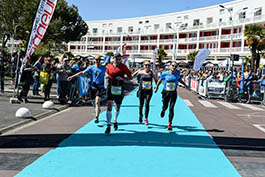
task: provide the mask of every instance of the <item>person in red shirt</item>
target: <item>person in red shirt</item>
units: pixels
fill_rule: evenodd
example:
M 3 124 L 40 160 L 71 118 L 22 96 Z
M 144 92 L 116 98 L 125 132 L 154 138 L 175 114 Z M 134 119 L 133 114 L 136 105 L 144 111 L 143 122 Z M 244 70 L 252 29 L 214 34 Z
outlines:
M 123 84 L 125 79 L 130 80 L 132 78 L 131 73 L 127 67 L 123 64 L 121 62 L 122 57 L 120 54 L 116 54 L 113 58 L 113 63 L 108 64 L 106 71 L 105 77 L 108 79 L 107 94 L 107 101 L 108 99 L 106 118 L 107 116 L 107 127 L 105 133 L 108 134 L 110 133 L 111 129 L 112 110 L 113 102 L 114 100 L 115 105 L 115 109 L 113 125 L 115 131 L 116 130 L 118 129 L 117 119 L 119 114 L 120 107 L 124 96 L 124 88 Z M 125 74 L 127 77 L 125 78 Z

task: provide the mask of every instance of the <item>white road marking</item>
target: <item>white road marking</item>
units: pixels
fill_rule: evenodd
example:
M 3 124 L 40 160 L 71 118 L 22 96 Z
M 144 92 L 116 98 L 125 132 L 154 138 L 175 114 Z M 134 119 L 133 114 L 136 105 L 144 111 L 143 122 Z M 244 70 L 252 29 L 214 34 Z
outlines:
M 183 100 L 187 106 L 192 107 L 194 105 L 187 99 L 183 99 Z
M 241 109 L 241 108 L 234 105 L 230 103 L 218 101 L 218 103 L 230 109 Z
M 210 108 L 216 108 L 218 107 L 214 105 L 208 101 L 197 100 L 204 106 Z
M 265 111 L 264 109 L 257 107 L 253 106 L 253 105 L 241 103 L 237 103 L 238 105 L 248 108 L 252 110 L 259 111 Z
M 265 133 L 265 127 L 264 129 L 265 125 L 265 124 L 253 124 L 253 126 L 254 126 Z

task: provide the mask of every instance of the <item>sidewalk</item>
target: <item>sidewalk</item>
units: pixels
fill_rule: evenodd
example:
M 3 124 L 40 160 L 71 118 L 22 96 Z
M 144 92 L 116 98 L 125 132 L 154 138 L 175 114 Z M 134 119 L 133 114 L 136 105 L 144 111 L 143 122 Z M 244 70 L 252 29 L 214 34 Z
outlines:
M 38 120 L 47 116 L 55 113 L 65 109 L 69 107 L 69 105 L 62 105 L 58 104 L 58 102 L 56 98 L 56 83 L 53 83 L 53 85 L 51 91 L 51 98 L 52 100 L 55 104 L 55 108 L 51 110 L 44 109 L 43 110 L 42 105 L 44 101 L 44 94 L 41 93 L 41 96 L 34 96 L 32 93 L 32 85 L 29 92 L 28 97 L 29 103 L 12 104 L 10 103 L 10 99 L 13 95 L 14 88 L 11 84 L 11 80 L 5 80 L 5 91 L 4 93 L 0 93 L 0 106 L 1 104 L 0 111 L 0 134 L 30 122 Z M 17 110 L 22 107 L 25 107 L 29 109 L 32 113 L 34 119 L 24 119 L 16 118 L 15 115 Z

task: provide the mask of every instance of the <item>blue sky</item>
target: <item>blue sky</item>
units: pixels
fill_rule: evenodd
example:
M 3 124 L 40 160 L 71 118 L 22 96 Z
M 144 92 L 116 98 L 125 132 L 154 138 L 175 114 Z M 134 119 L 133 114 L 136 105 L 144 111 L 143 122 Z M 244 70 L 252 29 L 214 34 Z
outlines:
M 162 14 L 188 10 L 220 4 L 233 1 L 234 0 L 129 0 L 131 1 L 125 0 L 66 0 L 70 6 L 73 4 L 77 6 L 79 11 L 80 16 L 86 21 L 95 20 L 104 20 L 125 18 L 146 16 Z

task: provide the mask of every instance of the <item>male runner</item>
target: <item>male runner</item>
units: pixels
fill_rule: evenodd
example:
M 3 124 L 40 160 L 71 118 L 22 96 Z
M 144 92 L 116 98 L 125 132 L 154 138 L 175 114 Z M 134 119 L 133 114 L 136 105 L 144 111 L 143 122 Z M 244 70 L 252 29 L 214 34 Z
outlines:
M 93 100 L 93 104 L 95 108 L 95 112 L 96 114 L 95 119 L 95 123 L 98 123 L 99 121 L 98 116 L 99 118 L 100 110 L 100 100 L 102 96 L 104 88 L 104 79 L 106 70 L 106 66 L 105 65 L 101 65 L 101 59 L 100 55 L 96 55 L 95 58 L 95 65 L 93 65 L 89 67 L 85 70 L 78 73 L 72 76 L 68 77 L 68 80 L 70 80 L 75 77 L 77 77 L 86 73 L 87 73 L 90 75 L 91 83 L 91 87 L 90 91 L 91 95 L 91 99 Z
M 110 133 L 111 129 L 112 110 L 113 102 L 114 100 L 115 105 L 115 109 L 113 125 L 114 125 L 114 130 L 118 129 L 117 119 L 118 117 L 121 104 L 124 97 L 124 88 L 123 83 L 124 85 L 124 79 L 129 80 L 133 77 L 131 77 L 131 73 L 127 67 L 123 64 L 121 62 L 122 57 L 121 55 L 117 53 L 113 58 L 113 63 L 110 63 L 107 67 L 106 73 L 106 77 L 108 80 L 107 94 L 108 94 L 107 98 L 108 102 L 108 106 L 106 115 L 107 119 L 107 127 L 105 133 L 108 134 Z M 127 78 L 124 77 L 125 73 L 127 76 Z

